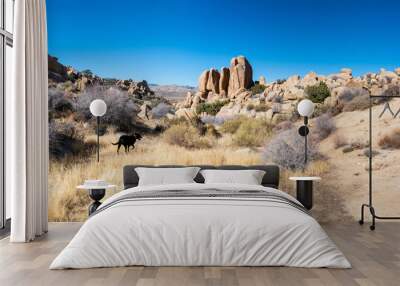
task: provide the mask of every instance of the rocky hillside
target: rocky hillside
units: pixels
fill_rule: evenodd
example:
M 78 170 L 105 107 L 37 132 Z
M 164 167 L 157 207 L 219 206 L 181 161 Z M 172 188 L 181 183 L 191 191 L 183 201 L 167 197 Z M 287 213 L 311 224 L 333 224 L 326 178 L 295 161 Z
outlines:
M 155 117 L 160 117 L 160 109 L 163 116 L 172 110 L 171 104 L 161 91 L 165 90 L 160 86 L 155 90 L 151 89 L 146 80 L 139 81 L 135 81 L 131 79 L 125 79 L 103 78 L 96 75 L 91 70 L 78 71 L 70 66 L 66 66 L 59 62 L 57 58 L 49 55 L 48 59 L 49 67 L 48 73 L 49 77 L 49 91 L 56 91 L 61 92 L 66 100 L 71 100 L 75 105 L 79 104 L 81 96 L 94 91 L 95 89 L 98 96 L 106 94 L 112 94 L 118 91 L 121 97 L 125 97 L 133 102 L 137 111 L 137 116 L 143 120 L 148 120 L 152 118 L 153 114 L 152 110 L 155 109 Z M 181 94 L 186 94 L 184 90 Z M 178 87 L 173 90 L 179 90 Z M 131 115 L 136 117 L 136 114 Z M 172 87 L 170 91 L 172 94 Z
M 252 66 L 244 56 L 239 56 L 232 59 L 229 68 L 223 66 L 220 71 L 213 68 L 203 71 L 199 77 L 198 89 L 197 93 L 189 92 L 185 100 L 176 105 L 178 116 L 191 117 L 204 110 L 198 107 L 205 104 L 212 104 L 216 102 L 222 102 L 220 109 L 216 115 L 222 117 L 241 115 L 258 118 L 265 118 L 273 123 L 288 120 L 297 115 L 295 109 L 300 100 L 307 97 L 317 104 L 317 115 L 323 113 L 329 109 L 336 113 L 358 109 L 365 109 L 368 105 L 368 95 L 379 95 L 400 94 L 400 67 L 393 71 L 382 69 L 377 73 L 368 73 L 359 77 L 353 77 L 351 68 L 343 68 L 340 72 L 326 76 L 311 72 L 304 76 L 294 75 L 289 78 L 268 83 L 262 75 L 258 81 L 253 81 Z

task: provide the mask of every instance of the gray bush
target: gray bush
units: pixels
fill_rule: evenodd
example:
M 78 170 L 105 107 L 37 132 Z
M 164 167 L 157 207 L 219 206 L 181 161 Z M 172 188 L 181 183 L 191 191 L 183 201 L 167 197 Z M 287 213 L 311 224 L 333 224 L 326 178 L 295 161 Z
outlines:
M 74 111 L 74 105 L 72 101 L 66 97 L 64 93 L 60 90 L 54 88 L 50 88 L 48 92 L 48 104 L 49 120 L 62 117 Z
M 157 119 L 161 118 L 165 116 L 172 110 L 172 106 L 168 104 L 161 102 L 151 110 L 152 116 Z
M 355 98 L 361 96 L 368 96 L 369 94 L 367 90 L 362 88 L 352 88 L 346 87 L 342 92 L 339 97 L 339 100 L 345 102 L 349 102 L 353 100 Z
M 305 167 L 304 162 L 304 155 L 305 149 L 304 142 L 304 138 L 299 135 L 296 129 L 291 129 L 279 133 L 268 143 L 264 149 L 263 154 L 263 159 L 267 162 L 272 162 L 286 169 L 294 170 L 301 169 Z M 308 146 L 308 160 L 310 161 L 314 160 L 320 156 L 317 150 L 315 142 L 310 138 Z
M 87 90 L 81 95 L 78 98 L 76 105 L 77 116 L 79 120 L 87 121 L 92 118 L 89 108 L 91 102 L 95 99 L 103 99 L 107 105 L 107 112 L 101 119 L 103 124 L 111 125 L 116 127 L 117 131 L 128 132 L 135 130 L 135 120 L 136 116 L 139 111 L 138 107 L 128 95 L 127 93 L 116 88 L 109 88 L 105 89 L 101 87 L 95 87 Z
M 313 127 L 313 132 L 319 140 L 322 140 L 328 137 L 332 132 L 336 130 L 336 126 L 333 118 L 332 117 L 329 113 L 325 113 L 315 119 L 315 124 Z

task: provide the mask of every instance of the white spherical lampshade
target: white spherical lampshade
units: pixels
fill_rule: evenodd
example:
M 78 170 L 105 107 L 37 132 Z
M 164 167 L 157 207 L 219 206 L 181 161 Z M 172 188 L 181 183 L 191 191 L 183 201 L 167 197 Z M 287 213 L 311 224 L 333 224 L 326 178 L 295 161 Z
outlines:
M 95 99 L 97 100 L 93 100 L 90 105 L 90 111 L 92 114 L 92 115 L 100 117 L 104 115 L 106 113 L 107 107 L 106 103 L 103 100 L 99 99 Z
M 314 104 L 311 100 L 307 99 L 304 99 L 298 104 L 297 109 L 300 115 L 304 117 L 309 117 L 313 114 L 314 110 Z

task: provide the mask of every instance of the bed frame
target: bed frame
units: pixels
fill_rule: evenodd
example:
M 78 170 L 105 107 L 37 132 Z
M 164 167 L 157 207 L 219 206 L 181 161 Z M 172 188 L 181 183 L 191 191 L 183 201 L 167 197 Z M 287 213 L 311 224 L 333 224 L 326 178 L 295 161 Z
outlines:
M 231 165 L 216 166 L 208 165 L 194 165 L 196 167 L 200 167 L 202 170 L 206 169 L 229 170 L 247 170 L 251 169 L 262 170 L 266 172 L 262 180 L 262 185 L 266 187 L 278 188 L 279 184 L 279 167 L 275 165 L 255 165 L 251 166 Z M 135 170 L 136 167 L 168 168 L 175 167 L 192 167 L 194 166 L 171 165 L 162 165 L 158 166 L 146 165 L 128 165 L 123 167 L 123 177 L 124 189 L 135 187 L 138 185 L 139 179 L 138 175 Z M 202 175 L 198 173 L 194 180 L 198 183 L 204 183 L 204 179 Z

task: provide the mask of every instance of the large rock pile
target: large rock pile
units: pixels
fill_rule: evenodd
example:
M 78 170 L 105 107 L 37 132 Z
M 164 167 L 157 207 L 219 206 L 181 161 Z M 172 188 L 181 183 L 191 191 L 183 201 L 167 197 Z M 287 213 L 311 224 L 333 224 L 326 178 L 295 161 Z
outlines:
M 382 69 L 377 73 L 368 73 L 359 77 L 354 77 L 350 68 L 342 68 L 339 73 L 324 76 L 311 72 L 302 77 L 298 75 L 294 75 L 285 80 L 279 80 L 268 84 L 264 77 L 260 77 L 258 84 L 265 86 L 264 92 L 254 95 L 249 89 L 254 85 L 252 67 L 246 58 L 241 55 L 232 59 L 229 69 L 224 67 L 219 71 L 213 68 L 202 72 L 199 78 L 198 93 L 189 92 L 185 100 L 176 105 L 179 114 L 194 114 L 198 105 L 203 102 L 212 102 L 218 100 L 229 100 L 216 116 L 229 116 L 244 115 L 252 117 L 260 117 L 276 122 L 289 119 L 296 113 L 296 107 L 299 101 L 307 97 L 305 90 L 307 86 L 312 86 L 324 82 L 332 93 L 323 103 L 317 104 L 329 107 L 334 107 L 355 96 L 376 95 L 382 95 L 390 88 L 394 86 L 400 87 L 400 67 L 393 72 Z
M 203 71 L 200 76 L 198 82 L 198 91 L 196 94 L 189 92 L 185 100 L 177 105 L 177 109 L 187 109 L 196 110 L 199 103 L 206 101 L 214 101 L 224 99 L 237 99 L 240 101 L 249 96 L 247 90 L 254 84 L 252 79 L 253 75 L 252 67 L 248 61 L 244 56 L 233 57 L 229 68 L 223 66 L 220 71 L 213 68 Z M 190 112 L 190 110 L 186 110 L 184 113 Z
M 120 80 L 116 82 L 116 86 L 123 90 L 127 91 L 129 95 L 133 96 L 138 99 L 143 99 L 150 96 L 154 95 L 154 93 L 150 88 L 146 80 L 138 81 L 134 81 L 130 79 L 131 80 Z

